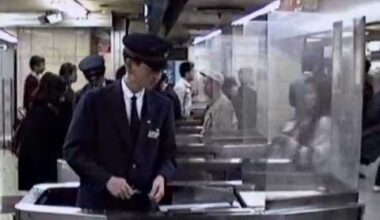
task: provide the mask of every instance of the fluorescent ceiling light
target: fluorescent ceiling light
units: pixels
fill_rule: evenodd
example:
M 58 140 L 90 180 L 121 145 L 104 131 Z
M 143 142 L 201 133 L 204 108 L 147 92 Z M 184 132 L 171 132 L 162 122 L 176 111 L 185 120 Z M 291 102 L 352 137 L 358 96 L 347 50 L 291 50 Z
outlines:
M 144 18 L 148 17 L 149 8 L 147 4 L 144 4 Z
M 62 13 L 58 12 L 60 13 L 55 13 L 47 15 L 46 16 L 47 21 L 51 24 L 55 24 L 61 22 L 63 20 Z
M 54 8 L 63 12 L 67 14 L 68 16 L 76 18 L 86 18 L 88 13 L 88 10 L 75 0 L 53 0 L 52 4 Z
M 273 2 L 262 8 L 247 15 L 239 19 L 232 22 L 231 25 L 235 26 L 238 25 L 243 25 L 255 18 L 269 13 L 275 11 L 280 8 L 281 2 L 280 0 L 277 0 Z
M 307 38 L 307 40 L 306 40 L 308 43 L 319 42 L 322 40 L 319 38 Z
M 6 51 L 8 48 L 6 44 L 0 44 L 0 51 Z
M 369 51 L 373 52 L 374 51 L 380 51 L 380 41 L 374 41 L 367 43 L 367 47 Z
M 222 33 L 221 29 L 217 29 L 219 30 L 216 30 L 207 35 L 203 36 L 197 37 L 194 39 L 193 44 L 194 45 L 198 44 L 212 38 L 217 36 L 221 34 L 222 34 Z
M 5 31 L 0 29 L 0 39 L 10 43 L 16 43 L 18 42 L 16 37 Z

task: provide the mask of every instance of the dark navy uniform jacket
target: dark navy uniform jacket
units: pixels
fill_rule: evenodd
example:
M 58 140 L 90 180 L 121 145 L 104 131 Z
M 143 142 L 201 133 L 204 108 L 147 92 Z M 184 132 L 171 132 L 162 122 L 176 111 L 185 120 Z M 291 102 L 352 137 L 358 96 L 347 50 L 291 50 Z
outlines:
M 154 91 L 145 91 L 139 135 L 136 146 L 132 145 L 130 129 L 120 80 L 107 87 L 90 91 L 81 99 L 75 111 L 71 125 L 67 135 L 64 150 L 64 155 L 68 163 L 80 177 L 80 185 L 77 202 L 81 208 L 96 209 L 111 208 L 123 202 L 113 197 L 105 187 L 111 176 L 124 177 L 130 185 L 144 193 L 150 192 L 154 178 L 161 173 L 167 182 L 171 180 L 175 171 L 174 155 L 175 151 L 175 126 L 173 108 L 170 100 Z
M 84 94 L 93 89 L 89 83 L 87 83 L 84 87 L 75 93 L 75 104 L 79 103 L 80 99 L 84 96 Z M 107 86 L 113 83 L 114 82 L 113 80 L 105 79 L 105 86 Z

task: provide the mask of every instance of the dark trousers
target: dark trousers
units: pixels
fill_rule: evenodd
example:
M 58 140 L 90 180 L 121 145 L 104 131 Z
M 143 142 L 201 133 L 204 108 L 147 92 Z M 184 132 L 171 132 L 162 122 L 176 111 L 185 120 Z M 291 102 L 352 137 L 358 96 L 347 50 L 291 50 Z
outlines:
M 375 185 L 377 186 L 380 186 L 380 163 L 377 170 L 377 172 L 375 181 Z

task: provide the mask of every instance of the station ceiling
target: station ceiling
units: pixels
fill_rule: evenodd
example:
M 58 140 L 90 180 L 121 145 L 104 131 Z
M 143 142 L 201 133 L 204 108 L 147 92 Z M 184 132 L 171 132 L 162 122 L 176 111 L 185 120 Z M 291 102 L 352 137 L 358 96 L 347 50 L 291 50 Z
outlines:
M 180 0 L 186 4 L 183 7 L 175 8 L 179 14 L 172 22 L 170 30 L 166 33 L 169 39 L 179 43 L 185 43 L 190 41 L 196 36 L 202 35 L 206 34 L 212 30 L 229 24 L 234 20 L 250 12 L 258 9 L 274 1 L 272 0 Z M 76 0 L 91 12 L 101 13 L 104 12 L 113 12 L 129 16 L 135 19 L 139 19 L 143 22 L 144 0 Z M 66 0 L 0 0 L 0 13 L 14 12 L 17 13 L 29 13 L 44 12 L 55 9 L 51 2 L 61 2 Z M 174 3 L 179 0 L 167 0 L 169 4 Z

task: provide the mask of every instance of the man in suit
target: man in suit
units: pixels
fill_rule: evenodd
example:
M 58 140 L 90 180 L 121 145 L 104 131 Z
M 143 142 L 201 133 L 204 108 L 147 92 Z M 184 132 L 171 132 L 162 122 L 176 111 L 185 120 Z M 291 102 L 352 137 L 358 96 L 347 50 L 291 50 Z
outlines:
M 155 203 L 160 202 L 165 193 L 164 189 L 167 182 L 171 180 L 175 171 L 174 155 L 175 151 L 175 127 L 172 101 L 152 89 L 160 78 L 161 72 L 166 66 L 167 53 L 171 46 L 168 42 L 156 36 L 148 34 L 132 34 L 123 38 L 127 74 L 120 80 L 107 87 L 93 90 L 84 95 L 76 108 L 71 126 L 69 130 L 64 148 L 64 155 L 68 163 L 80 177 L 80 184 L 77 203 L 81 208 L 94 209 L 111 209 L 132 210 L 136 208 L 136 196 L 143 195 Z
M 39 82 L 39 77 L 45 70 L 45 58 L 35 55 L 36 56 L 32 56 L 29 62 L 29 65 L 32 71 L 27 77 L 25 81 L 24 88 L 24 93 L 23 106 L 26 110 L 27 111 L 30 109 L 33 98 L 34 93 L 38 86 Z
M 76 103 L 78 103 L 81 97 L 86 93 L 91 90 L 95 88 L 99 88 L 104 87 L 112 83 L 113 81 L 105 78 L 105 72 L 106 68 L 105 65 L 105 61 L 103 57 L 99 55 L 90 55 L 92 56 L 88 56 L 81 60 L 79 64 L 79 68 L 83 73 L 85 77 L 88 82 L 82 89 L 77 92 L 76 97 Z

